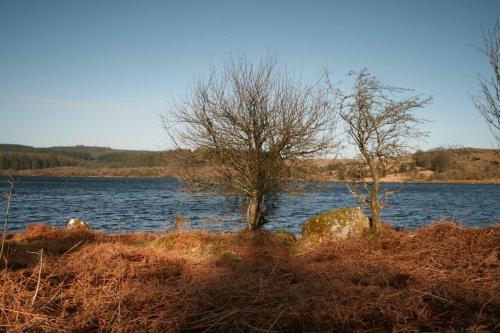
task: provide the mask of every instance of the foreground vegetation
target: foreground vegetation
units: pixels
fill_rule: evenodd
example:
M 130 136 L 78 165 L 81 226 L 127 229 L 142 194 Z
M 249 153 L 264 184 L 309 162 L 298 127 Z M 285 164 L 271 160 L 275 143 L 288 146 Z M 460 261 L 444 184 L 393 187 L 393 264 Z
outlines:
M 164 234 L 140 234 L 110 235 L 84 230 L 60 230 L 42 225 L 30 225 L 24 233 L 9 235 L 6 245 L 8 266 L 3 268 L 1 277 L 0 324 L 7 331 L 282 331 L 292 332 L 313 331 L 497 331 L 500 327 L 500 228 L 468 229 L 452 223 L 438 223 L 409 233 L 403 232 L 382 224 L 380 236 L 353 240 L 308 243 L 286 232 L 273 233 L 264 231 L 217 234 L 198 231 L 182 231 Z

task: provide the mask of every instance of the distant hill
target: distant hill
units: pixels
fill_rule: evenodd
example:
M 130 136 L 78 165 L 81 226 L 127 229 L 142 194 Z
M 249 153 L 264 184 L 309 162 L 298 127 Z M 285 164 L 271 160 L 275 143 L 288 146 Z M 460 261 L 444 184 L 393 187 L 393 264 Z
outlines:
M 0 144 L 0 151 L 18 151 L 35 150 L 36 148 L 29 146 L 14 144 Z
M 0 174 L 12 174 L 58 176 L 113 176 L 136 177 L 185 177 L 187 170 L 191 175 L 211 177 L 213 171 L 205 161 L 209 157 L 209 153 L 204 157 L 196 153 L 197 158 L 193 158 L 194 154 L 188 151 L 176 150 L 157 152 L 113 149 L 108 147 L 66 146 L 43 148 L 12 144 L 0 144 Z M 392 162 L 393 171 L 386 175 L 385 181 L 399 182 L 410 181 L 491 182 L 500 183 L 500 149 L 459 148 L 455 149 L 437 148 L 427 151 L 419 151 Z M 296 164 L 291 172 L 291 179 L 313 179 L 325 181 L 348 181 L 363 173 L 363 165 L 356 159 L 319 159 Z
M 116 152 L 121 152 L 124 150 L 118 150 L 107 147 L 91 146 L 86 146 L 80 145 L 78 146 L 58 146 L 46 148 L 48 151 L 71 152 L 76 152 L 89 154 L 93 157 L 91 158 L 96 158 L 102 155 L 111 153 Z
M 42 148 L 37 148 L 30 146 L 21 145 L 15 144 L 0 144 L 0 152 L 4 151 L 11 151 L 24 152 L 28 151 L 37 152 L 66 152 L 85 153 L 90 154 L 93 158 L 106 154 L 116 152 L 122 152 L 127 150 L 121 150 L 113 149 L 108 147 L 90 146 L 79 145 L 77 146 L 58 146 Z M 129 152 L 134 152 L 133 150 Z
M 489 149 L 463 148 L 437 148 L 426 151 L 418 151 L 391 162 L 392 172 L 386 176 L 386 181 L 448 181 L 487 182 L 500 182 L 500 149 Z M 318 160 L 310 168 L 303 170 L 302 175 L 314 174 L 319 178 L 325 180 L 351 180 L 362 174 L 364 170 L 360 161 L 356 159 L 348 160 Z
M 91 168 L 110 167 L 114 168 L 127 167 L 151 167 L 160 166 L 165 162 L 165 158 L 170 152 L 133 151 L 135 150 L 119 150 L 106 147 L 74 146 L 62 146 L 43 148 L 37 148 L 30 146 L 11 144 L 0 144 L 0 170 L 33 170 L 60 167 L 75 166 Z
M 500 149 L 489 149 L 467 148 L 463 148 L 437 148 L 429 150 L 425 152 L 419 151 L 412 155 L 413 160 L 411 166 L 415 166 L 418 169 L 432 171 L 428 180 L 473 180 L 500 179 Z

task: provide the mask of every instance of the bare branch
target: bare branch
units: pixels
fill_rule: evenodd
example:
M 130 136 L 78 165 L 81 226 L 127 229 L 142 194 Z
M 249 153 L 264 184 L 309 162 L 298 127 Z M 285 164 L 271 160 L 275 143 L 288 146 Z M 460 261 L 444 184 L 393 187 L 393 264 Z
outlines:
M 486 121 L 496 139 L 498 144 L 500 144 L 500 73 L 499 64 L 500 42 L 500 23 L 497 21 L 494 27 L 483 31 L 483 47 L 476 47 L 477 50 L 488 57 L 489 63 L 494 74 L 489 78 L 479 77 L 480 94 L 471 97 L 476 108 Z

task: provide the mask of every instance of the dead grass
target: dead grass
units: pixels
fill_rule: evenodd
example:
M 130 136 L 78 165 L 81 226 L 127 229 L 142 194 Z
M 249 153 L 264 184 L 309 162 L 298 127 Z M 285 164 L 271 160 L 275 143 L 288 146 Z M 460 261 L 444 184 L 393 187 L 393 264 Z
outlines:
M 219 235 L 196 231 L 174 233 L 162 236 L 139 234 L 112 236 L 86 231 L 55 230 L 44 226 L 31 227 L 24 233 L 11 236 L 7 242 L 10 255 L 24 251 L 24 256 L 17 259 L 21 265 L 11 265 L 11 256 L 1 274 L 0 325 L 6 331 L 150 331 L 155 332 L 192 331 L 264 331 L 268 332 L 365 331 L 383 332 L 460 331 L 482 332 L 500 330 L 500 228 L 470 229 L 451 223 L 439 223 L 410 233 L 399 232 L 385 225 L 381 237 L 341 241 L 324 241 L 314 244 L 305 244 L 286 235 L 267 232 L 244 232 Z M 35 252 L 41 245 L 45 250 L 39 290 L 35 303 L 31 305 L 38 279 L 39 266 L 38 257 L 25 251 Z

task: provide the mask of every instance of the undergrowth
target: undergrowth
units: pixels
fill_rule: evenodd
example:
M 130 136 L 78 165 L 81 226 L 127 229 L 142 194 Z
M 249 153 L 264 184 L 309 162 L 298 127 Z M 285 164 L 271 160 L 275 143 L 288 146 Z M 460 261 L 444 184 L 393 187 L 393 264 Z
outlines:
M 149 234 L 110 235 L 84 230 L 59 230 L 39 225 L 29 227 L 26 232 L 9 236 L 6 241 L 8 261 L 1 274 L 0 325 L 6 331 L 142 331 L 158 332 L 183 331 L 259 331 L 274 332 L 335 331 L 384 331 L 406 332 L 429 331 L 496 331 L 500 329 L 500 228 L 468 229 L 453 223 L 438 223 L 409 233 L 384 226 L 380 236 L 353 240 L 335 241 L 324 240 L 306 244 L 286 232 L 274 233 L 265 231 L 219 234 L 197 231 L 183 231 L 160 236 Z M 43 264 L 32 253 L 44 248 Z

